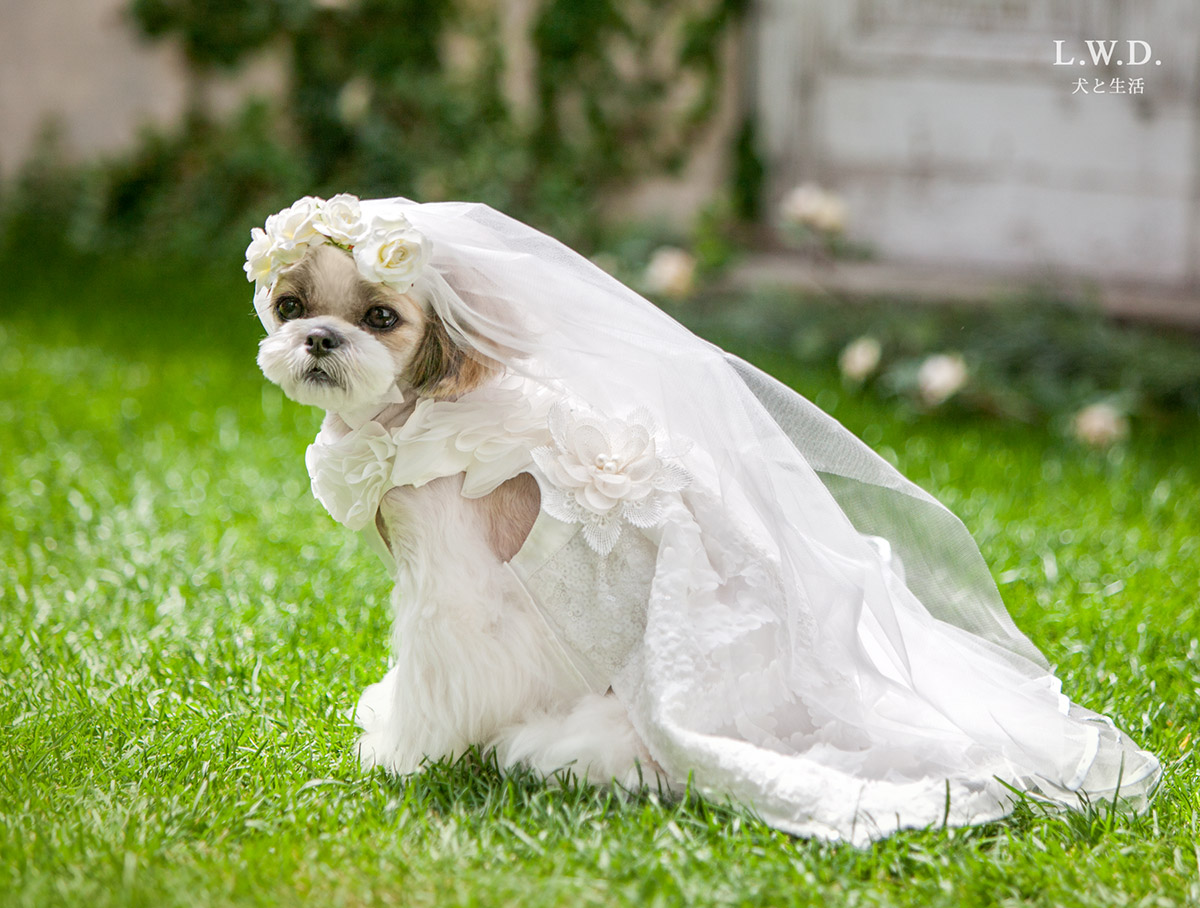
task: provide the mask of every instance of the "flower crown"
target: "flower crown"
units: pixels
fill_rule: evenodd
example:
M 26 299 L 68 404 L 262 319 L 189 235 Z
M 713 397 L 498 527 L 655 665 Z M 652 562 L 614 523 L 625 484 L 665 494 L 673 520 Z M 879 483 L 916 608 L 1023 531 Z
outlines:
M 252 228 L 244 269 L 248 280 L 256 284 L 256 297 L 268 290 L 285 268 L 299 261 L 311 246 L 329 243 L 352 253 L 359 271 L 369 281 L 386 284 L 402 292 L 411 289 L 431 255 L 431 243 L 402 214 L 395 212 L 364 218 L 358 197 L 343 193 L 326 200 L 308 195 L 266 219 L 265 228 Z

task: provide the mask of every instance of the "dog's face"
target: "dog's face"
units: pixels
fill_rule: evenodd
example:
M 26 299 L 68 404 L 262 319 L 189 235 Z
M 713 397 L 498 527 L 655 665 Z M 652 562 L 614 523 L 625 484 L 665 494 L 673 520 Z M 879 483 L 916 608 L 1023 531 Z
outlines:
M 363 278 L 349 253 L 327 243 L 310 248 L 302 260 L 281 275 L 272 293 L 271 312 L 278 329 L 260 343 L 258 362 L 264 374 L 293 400 L 339 413 L 372 405 L 395 385 L 430 397 L 453 397 L 478 384 L 489 370 L 452 342 L 440 321 L 426 312 L 413 296 Z

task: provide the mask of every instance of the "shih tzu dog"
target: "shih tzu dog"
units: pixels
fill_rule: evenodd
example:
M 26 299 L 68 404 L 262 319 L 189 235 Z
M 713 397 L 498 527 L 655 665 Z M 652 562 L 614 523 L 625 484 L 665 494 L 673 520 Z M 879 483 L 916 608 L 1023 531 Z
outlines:
M 426 760 L 453 757 L 474 745 L 495 749 L 502 766 L 523 763 L 549 775 L 564 769 L 593 782 L 633 786 L 655 775 L 657 767 L 615 696 L 594 694 L 568 662 L 523 587 L 505 565 L 521 548 L 539 512 L 539 489 L 534 477 L 523 471 L 480 498 L 463 497 L 463 474 L 439 477 L 420 486 L 395 486 L 386 491 L 372 520 L 388 550 L 394 574 L 394 666 L 363 693 L 354 714 L 363 731 L 357 746 L 363 764 L 402 774 L 413 772 Z M 364 276 L 359 243 L 353 253 L 335 242 L 310 243 L 295 262 L 277 264 L 259 310 L 273 331 L 261 342 L 258 362 L 264 374 L 295 401 L 327 410 L 321 437 L 337 441 L 366 418 L 389 427 L 402 426 L 422 400 L 454 400 L 497 379 L 503 368 L 457 342 L 414 287 L 406 292 Z

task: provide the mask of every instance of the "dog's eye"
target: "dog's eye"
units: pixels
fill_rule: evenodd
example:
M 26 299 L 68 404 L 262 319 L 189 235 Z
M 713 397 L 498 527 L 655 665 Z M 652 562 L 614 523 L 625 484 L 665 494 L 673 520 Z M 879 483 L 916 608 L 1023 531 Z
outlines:
M 302 302 L 295 296 L 288 295 L 278 299 L 275 304 L 275 311 L 281 321 L 293 320 L 302 317 L 305 312 L 305 308 Z
M 366 313 L 363 320 L 366 325 L 375 330 L 387 330 L 392 328 L 399 322 L 399 316 L 392 308 L 381 306 L 376 306 L 369 309 Z

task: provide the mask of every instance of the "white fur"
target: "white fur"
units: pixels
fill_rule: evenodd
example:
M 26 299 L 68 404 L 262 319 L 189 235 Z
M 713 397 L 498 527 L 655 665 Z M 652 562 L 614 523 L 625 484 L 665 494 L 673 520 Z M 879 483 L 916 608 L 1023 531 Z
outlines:
M 314 317 L 286 322 L 261 342 L 257 361 L 265 376 L 278 385 L 293 401 L 340 413 L 358 409 L 381 397 L 395 381 L 395 364 L 391 351 L 367 332 L 336 317 Z M 336 354 L 320 359 L 320 366 L 328 375 L 331 382 L 315 382 L 305 376 L 316 362 L 305 350 L 304 339 L 316 327 L 329 327 L 339 332 L 346 340 Z
M 654 784 L 660 770 L 631 724 L 625 708 L 614 695 L 585 694 L 562 711 L 550 711 L 540 717 L 526 716 L 524 721 L 505 729 L 492 740 L 502 765 L 528 764 L 548 775 L 564 767 L 583 780 L 599 784 L 614 780 L 626 789 L 637 789 L 643 784 Z
M 454 757 L 475 743 L 494 748 L 502 765 L 526 764 L 548 775 L 565 769 L 599 784 L 615 779 L 629 788 L 654 775 L 654 764 L 630 723 L 624 707 L 614 697 L 591 694 L 565 660 L 545 624 L 512 572 L 493 554 L 473 509 L 461 495 L 460 476 L 439 479 L 421 488 L 392 488 L 381 507 L 399 574 L 393 595 L 395 664 L 382 681 L 364 690 L 354 715 L 364 731 L 358 745 L 362 763 L 402 774 L 417 770 L 424 758 Z

